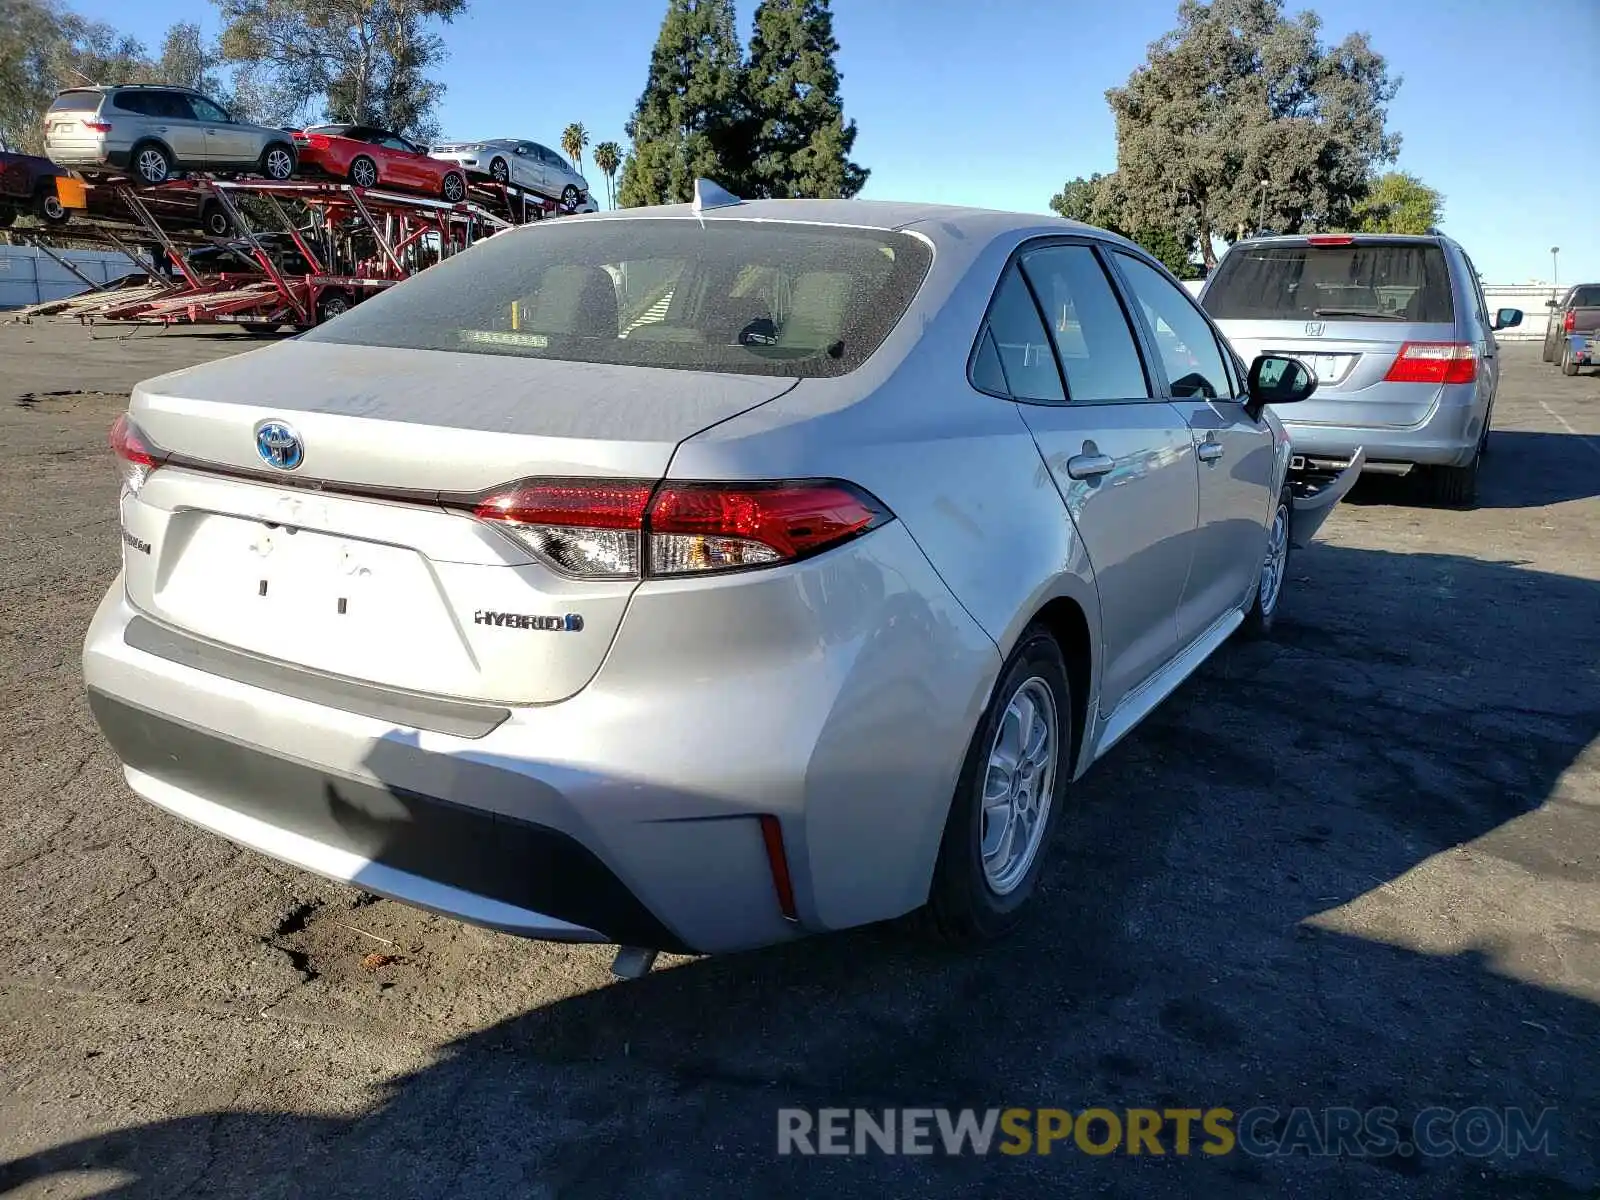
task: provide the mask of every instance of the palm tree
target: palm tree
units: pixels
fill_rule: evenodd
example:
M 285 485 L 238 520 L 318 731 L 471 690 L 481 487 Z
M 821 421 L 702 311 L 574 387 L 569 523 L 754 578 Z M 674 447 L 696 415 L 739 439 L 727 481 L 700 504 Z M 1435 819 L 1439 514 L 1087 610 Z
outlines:
M 611 208 L 616 208 L 615 191 L 615 176 L 621 164 L 622 153 L 619 145 L 611 141 L 607 141 L 594 146 L 593 157 L 595 166 L 605 176 L 609 203 Z
M 581 175 L 583 165 L 583 150 L 589 143 L 589 136 L 582 123 L 571 123 L 564 130 L 561 141 L 562 148 L 573 161 Z

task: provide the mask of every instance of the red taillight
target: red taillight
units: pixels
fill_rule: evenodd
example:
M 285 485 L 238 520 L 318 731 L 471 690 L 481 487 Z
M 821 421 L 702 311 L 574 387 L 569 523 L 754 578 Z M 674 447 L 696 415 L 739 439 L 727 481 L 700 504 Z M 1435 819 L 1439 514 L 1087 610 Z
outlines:
M 1393 364 L 1385 377 L 1385 382 L 1398 382 L 1440 384 L 1472 383 L 1476 378 L 1477 366 L 1473 345 L 1465 343 L 1408 342 L 1403 344 Z
M 1308 244 L 1316 246 L 1329 246 L 1350 245 L 1354 243 L 1354 237 L 1349 235 L 1313 235 L 1308 237 Z
M 775 565 L 814 554 L 882 524 L 890 515 L 874 498 L 850 484 L 832 480 L 726 484 L 621 481 L 534 480 L 513 484 L 470 502 L 474 517 L 494 523 L 512 538 L 564 573 L 585 578 L 665 577 Z
M 101 133 L 109 133 L 113 126 L 107 122 L 85 120 L 82 123 L 84 128 L 92 132 Z
M 111 448 L 119 461 L 125 484 L 130 491 L 137 492 L 151 472 L 166 461 L 167 454 L 154 445 L 124 413 L 118 417 L 111 428 L 108 440 Z
M 1576 317 L 1575 310 L 1570 309 L 1566 311 L 1563 320 L 1563 331 L 1570 334 L 1575 331 L 1575 323 Z
M 327 148 L 331 143 L 331 139 L 325 135 L 313 134 L 307 136 L 305 140 L 312 148 L 323 149 Z

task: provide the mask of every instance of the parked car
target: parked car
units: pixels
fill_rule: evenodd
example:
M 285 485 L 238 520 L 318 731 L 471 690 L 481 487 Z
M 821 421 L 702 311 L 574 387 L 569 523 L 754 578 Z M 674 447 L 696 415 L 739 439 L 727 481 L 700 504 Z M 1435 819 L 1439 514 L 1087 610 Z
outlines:
M 466 197 L 466 176 L 457 166 L 430 157 L 424 148 L 395 133 L 373 127 L 347 124 L 313 126 L 294 134 L 303 173 L 324 175 L 365 188 L 384 187 L 440 197 L 455 204 Z
M 1550 314 L 1543 349 L 1543 361 L 1548 362 L 1560 362 L 1566 374 L 1573 374 L 1571 356 L 1572 337 L 1600 329 L 1600 283 L 1574 285 L 1558 300 L 1547 302 Z
M 1319 462 L 1346 463 L 1357 447 L 1365 447 L 1367 469 L 1399 474 L 1423 467 L 1434 500 L 1468 506 L 1475 500 L 1480 461 L 1488 445 L 1500 365 L 1494 331 L 1519 325 L 1523 314 L 1514 308 L 1488 314 L 1476 271 L 1462 247 L 1444 236 L 1340 235 L 1262 237 L 1237 243 L 1224 256 L 1201 291 L 1201 303 L 1241 354 L 1276 353 L 1299 355 L 1315 367 L 1320 385 L 1316 398 L 1283 418 L 1297 452 Z
M 125 172 L 141 184 L 160 184 L 181 172 L 256 172 L 271 179 L 286 180 L 294 174 L 296 164 L 292 138 L 283 130 L 235 121 L 222 107 L 199 92 L 171 85 L 82 86 L 61 92 L 44 115 L 44 151 L 55 163 L 85 172 Z
M 250 243 L 244 239 L 230 243 L 202 246 L 190 251 L 186 256 L 187 263 L 197 274 L 265 274 Z M 259 233 L 255 237 L 280 273 L 295 276 L 311 274 L 312 268 L 288 233 Z
M 1563 373 L 1569 376 L 1576 375 L 1581 368 L 1600 366 L 1600 331 L 1592 330 L 1584 333 L 1576 333 L 1569 335 L 1562 363 Z
M 34 215 L 51 224 L 63 224 L 70 220 L 72 207 L 83 208 L 83 186 L 58 165 L 43 157 L 0 151 L 0 228 L 10 227 L 19 215 Z M 64 203 L 63 190 L 69 193 L 65 198 L 73 203 Z
M 703 203 L 527 225 L 452 257 L 292 341 L 139 384 L 112 437 L 123 471 L 123 567 L 88 630 L 83 664 L 92 708 L 135 793 L 189 821 L 291 863 L 459 918 L 542 938 L 709 951 L 755 946 L 927 909 L 936 928 L 960 943 L 996 937 L 1014 925 L 1034 894 L 1055 824 L 1072 820 L 1073 783 L 1234 632 L 1270 633 L 1292 576 L 1289 550 L 1326 514 L 1291 497 L 1288 436 L 1267 406 L 1305 401 L 1317 384 L 1304 363 L 1264 354 L 1247 369 L 1179 283 L 1133 242 L 1068 221 L 925 205 L 835 200 L 739 202 L 702 184 Z
M 446 144 L 433 147 L 429 152 L 435 157 L 458 164 L 469 173 L 527 188 L 558 201 L 571 210 L 578 210 L 588 197 L 589 189 L 586 180 L 563 155 L 537 142 L 514 139 L 492 139 L 488 141 Z
M 138 200 L 159 226 L 170 231 L 200 231 L 214 237 L 226 237 L 232 232 L 232 222 L 225 210 L 209 190 L 200 187 L 183 188 L 139 189 Z M 85 205 L 87 215 L 106 220 L 133 222 L 139 221 L 125 201 L 126 183 L 98 181 L 87 185 Z

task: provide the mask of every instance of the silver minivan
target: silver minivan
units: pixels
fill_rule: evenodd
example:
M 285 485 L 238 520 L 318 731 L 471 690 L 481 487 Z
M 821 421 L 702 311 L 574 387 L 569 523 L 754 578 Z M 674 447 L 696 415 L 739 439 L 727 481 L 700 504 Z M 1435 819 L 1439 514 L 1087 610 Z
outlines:
M 46 155 L 60 165 L 88 172 L 126 172 L 141 184 L 160 184 L 181 171 L 255 171 L 274 180 L 289 180 L 297 165 L 292 136 L 284 130 L 237 121 L 222 107 L 195 90 L 170 85 L 121 85 L 73 88 L 59 94 L 44 115 L 44 146 Z
M 1201 291 L 1201 303 L 1247 363 L 1260 353 L 1294 355 L 1314 367 L 1320 384 L 1314 397 L 1282 415 L 1296 451 L 1312 467 L 1340 467 L 1364 446 L 1367 470 L 1401 475 L 1422 467 L 1433 500 L 1466 507 L 1475 500 L 1480 459 L 1487 447 L 1499 370 L 1495 331 L 1520 324 L 1522 311 L 1508 308 L 1489 315 L 1473 263 L 1460 246 L 1444 236 L 1329 234 L 1256 238 L 1237 243 L 1225 255 Z

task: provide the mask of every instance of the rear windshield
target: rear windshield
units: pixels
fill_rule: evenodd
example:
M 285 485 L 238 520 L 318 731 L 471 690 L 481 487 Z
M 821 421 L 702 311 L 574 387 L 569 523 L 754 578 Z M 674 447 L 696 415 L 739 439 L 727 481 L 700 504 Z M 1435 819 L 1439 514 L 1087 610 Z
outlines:
M 845 374 L 868 358 L 904 314 L 931 264 L 932 248 L 914 236 L 890 231 L 729 219 L 664 219 L 555 221 L 498 235 L 372 298 L 338 319 L 304 334 L 304 340 L 764 375 L 813 377 Z
M 1227 253 L 1203 296 L 1203 306 L 1214 319 L 1303 320 L 1317 319 L 1406 321 L 1420 323 L 1452 323 L 1454 312 L 1445 254 L 1439 245 L 1419 243 L 1364 243 L 1326 246 L 1239 246 Z
M 1590 286 L 1586 285 L 1575 288 L 1567 306 L 1573 308 L 1600 307 L 1600 286 Z
M 82 91 L 70 91 L 58 96 L 50 106 L 48 112 L 81 111 L 95 111 L 99 106 L 103 95 L 97 91 L 84 90 Z

